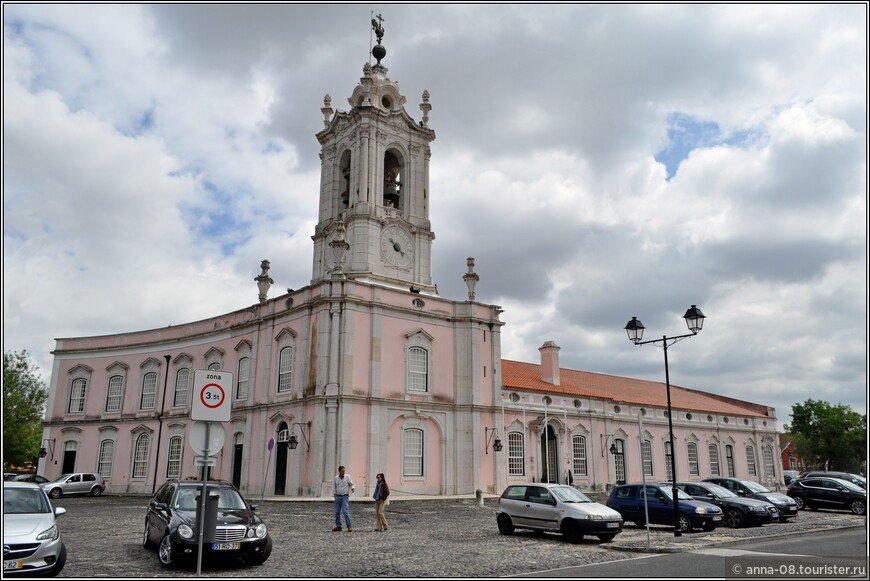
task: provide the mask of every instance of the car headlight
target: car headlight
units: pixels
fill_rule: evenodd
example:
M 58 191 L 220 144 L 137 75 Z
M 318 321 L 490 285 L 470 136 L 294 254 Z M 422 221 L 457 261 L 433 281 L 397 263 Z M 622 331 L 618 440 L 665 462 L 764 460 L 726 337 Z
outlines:
M 258 538 L 262 538 L 266 537 L 267 533 L 267 528 L 265 524 L 261 523 L 256 527 L 256 535 Z
M 188 524 L 182 524 L 177 528 L 179 536 L 185 539 L 189 539 L 193 537 L 193 530 Z
M 787 503 L 787 501 L 777 498 L 772 498 L 768 497 L 768 501 L 773 503 L 782 505 Z
M 56 539 L 59 535 L 58 529 L 56 525 L 52 525 L 50 528 L 44 531 L 37 536 L 36 539 L 41 541 L 48 540 L 52 540 Z
M 694 512 L 697 514 L 707 514 L 707 509 L 703 507 L 696 507 Z
M 762 512 L 766 512 L 765 506 L 757 505 L 755 506 L 751 506 L 750 509 L 751 511 Z

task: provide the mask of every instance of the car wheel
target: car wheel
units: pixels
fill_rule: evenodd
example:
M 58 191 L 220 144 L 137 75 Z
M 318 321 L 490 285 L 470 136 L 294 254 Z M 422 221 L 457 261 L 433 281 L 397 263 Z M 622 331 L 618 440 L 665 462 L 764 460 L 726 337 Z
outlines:
M 583 534 L 578 524 L 572 520 L 564 520 L 561 525 L 561 533 L 566 540 L 571 543 L 579 543 L 583 538 Z
M 61 550 L 56 561 L 49 572 L 48 572 L 47 576 L 54 577 L 58 575 L 64 567 L 67 555 L 65 544 L 61 543 Z
M 99 486 L 94 486 L 96 487 L 92 488 L 90 494 L 95 497 L 97 497 L 101 495 L 103 491 L 103 489 Z
M 49 496 L 53 499 L 57 499 L 61 497 L 62 493 L 61 489 L 58 487 L 59 488 L 54 488 L 50 491 Z
M 635 520 L 634 522 L 636 526 L 636 527 L 641 528 L 645 527 L 646 523 L 645 519 L 640 518 L 642 519 Z
M 731 509 L 728 510 L 726 514 L 725 521 L 728 526 L 732 528 L 740 528 L 744 526 L 744 518 L 741 512 L 737 509 Z
M 798 510 L 803 510 L 807 508 L 806 504 L 802 496 L 795 496 L 794 499 L 797 506 Z
M 165 567 L 171 567 L 175 562 L 172 545 L 169 534 L 165 534 L 160 543 L 158 550 L 158 556 L 160 564 Z
M 607 542 L 611 541 L 616 537 L 616 533 L 610 533 L 606 534 L 600 534 L 596 536 L 603 542 Z
M 515 528 L 510 517 L 506 514 L 500 514 L 497 519 L 497 522 L 500 533 L 504 535 L 513 535 Z
M 263 552 L 255 555 L 248 556 L 243 558 L 243 562 L 248 565 L 260 565 L 266 561 L 269 557 L 271 553 L 272 549 L 272 541 L 269 537 L 265 546 Z
M 865 514 L 866 510 L 865 502 L 860 500 L 855 500 L 851 502 L 850 508 L 853 513 L 857 515 L 861 515 Z
M 678 532 L 690 532 L 692 529 L 691 521 L 689 517 L 685 515 L 680 515 L 678 520 L 677 527 Z
M 153 548 L 154 544 L 150 539 L 149 534 L 149 528 L 147 519 L 146 518 L 144 530 L 143 541 L 142 546 L 147 549 Z

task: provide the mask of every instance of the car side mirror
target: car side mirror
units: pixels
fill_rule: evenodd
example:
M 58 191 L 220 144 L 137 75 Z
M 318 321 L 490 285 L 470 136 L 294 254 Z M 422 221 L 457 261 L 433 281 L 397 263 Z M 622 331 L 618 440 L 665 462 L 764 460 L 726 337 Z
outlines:
M 709 499 L 715 500 L 715 495 L 712 493 L 707 493 L 706 496 Z
M 666 498 L 664 495 L 657 496 L 657 498 L 662 504 L 668 504 L 667 496 Z
M 56 517 L 62 515 L 66 513 L 66 509 L 62 507 L 57 507 L 54 509 L 54 513 Z
M 157 510 L 166 510 L 169 508 L 167 504 L 162 502 L 158 502 L 156 501 L 152 503 L 152 506 Z
M 253 511 L 257 511 L 258 509 L 258 505 L 252 504 L 250 504 L 250 510 Z
M 555 499 L 551 498 L 547 500 L 547 504 L 551 505 L 552 506 L 556 506 L 557 503 Z

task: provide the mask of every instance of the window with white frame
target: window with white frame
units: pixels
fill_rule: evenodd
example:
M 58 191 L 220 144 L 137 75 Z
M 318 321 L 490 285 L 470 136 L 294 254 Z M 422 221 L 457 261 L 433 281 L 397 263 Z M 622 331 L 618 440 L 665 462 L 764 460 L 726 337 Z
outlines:
M 720 466 L 718 452 L 718 445 L 715 443 L 709 443 L 708 446 L 709 457 L 710 467 L 710 471 L 711 475 L 716 476 L 720 476 Z
M 698 450 L 697 443 L 693 442 L 688 442 L 687 445 L 688 470 L 690 475 L 699 475 L 699 467 Z
M 729 444 L 725 446 L 727 477 L 736 477 L 735 469 L 733 453 L 733 446 Z
M 182 436 L 174 436 L 170 438 L 168 446 L 168 454 L 166 472 L 166 478 L 180 478 L 183 443 Z
M 671 441 L 665 441 L 664 444 L 665 455 L 666 471 L 666 477 L 669 482 L 674 480 L 673 470 L 672 453 Z
M 188 403 L 189 386 L 190 370 L 187 368 L 182 368 L 177 370 L 176 374 L 175 387 L 173 401 L 173 407 L 186 407 Z
M 750 445 L 746 445 L 747 464 L 747 468 L 749 476 L 756 476 L 757 474 L 755 456 L 754 447 Z
M 525 460 L 524 455 L 524 437 L 522 433 L 518 432 L 510 432 L 508 435 L 508 473 L 512 476 L 520 476 L 524 475 Z
M 405 429 L 403 435 L 403 476 L 408 477 L 423 477 L 423 431 L 415 428 L 410 429 Z
M 115 447 L 115 441 L 111 439 L 105 439 L 101 441 L 98 459 L 98 472 L 105 480 L 111 477 L 113 463 L 113 459 Z
M 653 476 L 652 443 L 648 440 L 644 440 L 641 445 L 642 463 L 644 475 L 649 476 Z
M 219 362 L 214 362 L 210 364 L 209 364 L 207 369 L 209 370 L 216 371 L 220 371 L 221 369 L 221 363 Z
M 764 467 L 766 477 L 771 479 L 775 477 L 774 458 L 772 449 L 770 445 L 765 445 L 762 450 Z
M 586 437 L 581 435 L 576 435 L 572 437 L 573 451 L 573 468 L 575 476 L 588 476 Z
M 84 410 L 87 380 L 82 378 L 77 378 L 72 381 L 69 398 L 68 413 L 83 413 Z
M 142 433 L 135 439 L 133 463 L 132 478 L 144 478 L 147 476 L 148 462 L 150 443 L 150 438 L 148 434 Z
M 244 357 L 239 360 L 238 365 L 237 383 L 236 388 L 235 399 L 240 400 L 247 400 L 248 396 L 248 391 L 250 367 L 250 357 Z
M 796 470 L 797 468 L 797 462 L 795 456 L 791 454 L 788 455 L 788 459 L 789 469 L 792 470 Z
M 278 386 L 277 391 L 280 393 L 290 392 L 291 388 L 293 357 L 293 346 L 288 346 L 281 349 L 279 355 L 279 367 Z
M 428 351 L 421 347 L 416 346 L 408 348 L 408 391 L 419 392 L 428 392 Z
M 108 379 L 108 385 L 106 395 L 106 401 L 105 412 L 117 412 L 121 410 L 122 395 L 124 379 L 122 375 L 114 375 Z
M 140 409 L 154 409 L 156 400 L 157 378 L 157 372 L 149 372 L 144 375 L 143 379 L 140 403 Z

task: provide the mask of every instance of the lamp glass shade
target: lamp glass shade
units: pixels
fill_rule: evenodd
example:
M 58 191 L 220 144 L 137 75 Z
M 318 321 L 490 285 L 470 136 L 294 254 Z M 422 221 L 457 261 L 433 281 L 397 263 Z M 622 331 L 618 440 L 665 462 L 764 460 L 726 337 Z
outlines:
M 641 322 L 636 317 L 632 317 L 625 327 L 630 341 L 637 343 L 641 341 L 643 336 L 643 332 L 645 328 Z
M 295 435 L 296 434 L 292 434 L 289 438 L 288 442 L 290 449 L 296 449 L 298 445 L 298 440 Z
M 609 450 L 612 455 L 616 455 L 618 451 L 616 446 L 615 443 L 612 443 L 609 449 Z
M 495 452 L 500 452 L 503 448 L 503 446 L 500 439 L 495 439 L 493 443 L 492 447 Z
M 45 458 L 47 454 L 47 452 L 46 448 L 42 447 L 39 451 L 39 457 L 41 458 Z
M 697 333 L 702 329 L 705 316 L 695 305 L 691 305 L 690 309 L 688 309 L 684 316 L 689 330 L 693 333 Z

